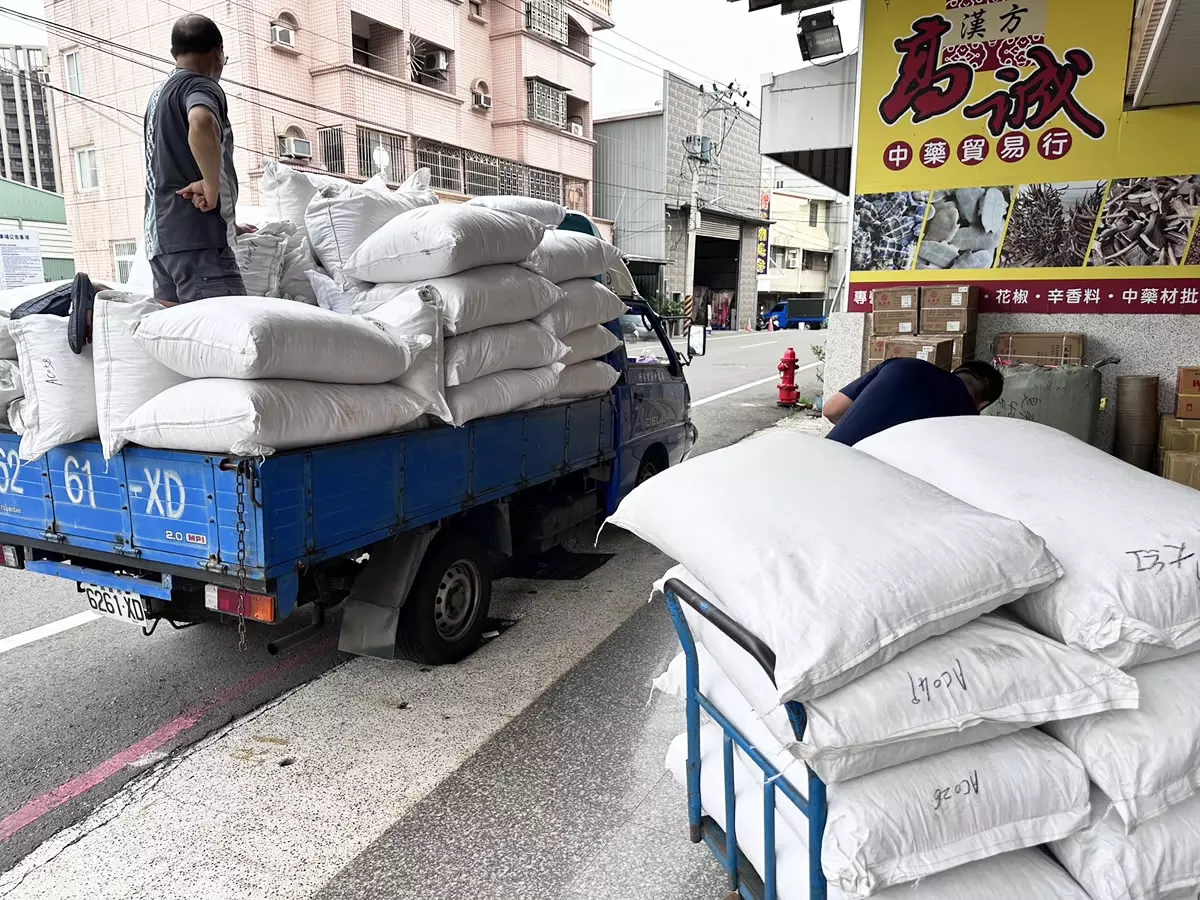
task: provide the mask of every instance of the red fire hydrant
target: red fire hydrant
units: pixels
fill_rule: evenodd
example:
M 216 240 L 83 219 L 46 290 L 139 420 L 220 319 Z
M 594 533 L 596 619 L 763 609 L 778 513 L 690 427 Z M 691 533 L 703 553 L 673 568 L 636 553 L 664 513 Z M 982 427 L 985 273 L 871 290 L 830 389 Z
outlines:
M 798 362 L 794 348 L 788 348 L 785 352 L 777 370 L 781 373 L 781 381 L 778 387 L 778 397 L 777 406 L 789 408 L 795 407 L 799 399 L 799 395 L 795 380 L 795 374 L 798 368 Z

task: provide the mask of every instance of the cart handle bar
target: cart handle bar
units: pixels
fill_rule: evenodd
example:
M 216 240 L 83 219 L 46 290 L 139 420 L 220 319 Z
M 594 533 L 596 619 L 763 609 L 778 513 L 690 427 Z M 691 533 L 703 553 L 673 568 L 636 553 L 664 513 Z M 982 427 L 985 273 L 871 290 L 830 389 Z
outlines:
M 702 616 L 753 658 L 764 670 L 775 686 L 775 673 L 776 655 L 768 645 L 749 630 L 734 620 L 684 583 L 677 579 L 669 579 L 664 586 L 666 591 L 672 593 Z

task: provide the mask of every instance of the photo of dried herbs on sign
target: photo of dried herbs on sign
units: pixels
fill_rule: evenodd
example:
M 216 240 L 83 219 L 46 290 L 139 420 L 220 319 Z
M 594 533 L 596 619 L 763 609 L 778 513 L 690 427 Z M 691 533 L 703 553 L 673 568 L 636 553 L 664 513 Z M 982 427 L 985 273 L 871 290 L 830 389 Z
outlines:
M 852 269 L 858 271 L 882 271 L 905 270 L 911 268 L 929 196 L 927 192 L 895 192 L 897 193 L 859 195 L 855 202 L 852 244 Z
M 993 266 L 1008 215 L 1012 191 L 1010 187 L 976 187 L 934 191 L 918 255 L 917 269 L 985 269 Z
M 1001 268 L 1042 267 L 1081 267 L 1084 263 L 1103 200 L 1106 182 L 1070 182 L 1066 183 L 1025 185 L 1018 189 L 1001 254 Z
M 1200 176 L 1113 180 L 1100 220 L 1088 263 L 1093 266 L 1174 266 L 1184 262 L 1200 202 Z

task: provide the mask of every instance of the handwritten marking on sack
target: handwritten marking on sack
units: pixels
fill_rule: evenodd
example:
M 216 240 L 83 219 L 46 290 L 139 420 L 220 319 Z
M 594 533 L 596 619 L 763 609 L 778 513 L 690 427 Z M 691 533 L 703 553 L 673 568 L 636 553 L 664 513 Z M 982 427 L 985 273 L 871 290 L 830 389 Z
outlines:
M 58 380 L 55 366 L 50 358 L 46 357 L 40 357 L 39 361 L 43 370 L 45 382 L 52 385 L 61 386 L 61 382 Z
M 1040 403 L 1040 397 L 1026 396 L 1021 401 L 1013 400 L 1009 401 L 1001 400 L 997 401 L 995 414 L 1005 417 L 1030 421 L 1036 421 L 1036 408 Z
M 0 452 L 0 493 L 20 495 L 25 493 L 24 488 L 18 484 L 18 478 L 22 467 L 22 463 L 16 450 L 10 450 L 6 453 Z
M 972 770 L 967 777 L 951 786 L 935 788 L 932 810 L 939 811 L 948 803 L 955 798 L 969 799 L 980 794 L 979 778 L 977 770 Z
M 949 670 L 942 671 L 931 680 L 928 676 L 917 678 L 910 672 L 906 673 L 909 679 L 912 693 L 911 704 L 916 705 L 931 701 L 935 693 L 941 689 L 951 693 L 957 685 L 963 692 L 968 690 L 964 667 L 960 660 L 956 658 Z
M 73 505 L 87 505 L 91 508 L 96 509 L 96 503 L 91 459 L 81 464 L 75 456 L 69 455 L 64 462 L 64 483 L 68 499 Z
M 182 518 L 186 509 L 186 492 L 181 477 L 173 470 L 151 469 L 145 468 L 144 473 L 149 489 L 145 511 L 147 515 L 159 515 L 174 520 Z
M 1177 545 L 1168 544 L 1156 549 L 1150 549 L 1126 551 L 1126 555 L 1132 556 L 1136 564 L 1136 573 L 1149 573 L 1157 575 L 1172 566 L 1179 570 L 1183 563 L 1194 558 L 1196 553 L 1187 553 L 1187 543 L 1181 542 Z

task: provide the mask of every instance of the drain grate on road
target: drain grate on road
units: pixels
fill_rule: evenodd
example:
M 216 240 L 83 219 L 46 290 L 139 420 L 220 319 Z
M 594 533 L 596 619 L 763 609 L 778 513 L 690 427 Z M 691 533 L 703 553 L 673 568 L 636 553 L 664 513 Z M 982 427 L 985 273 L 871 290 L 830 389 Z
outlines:
M 559 548 L 533 558 L 514 562 L 505 573 L 508 577 L 547 581 L 579 581 L 596 571 L 616 555 L 611 553 L 575 553 Z

